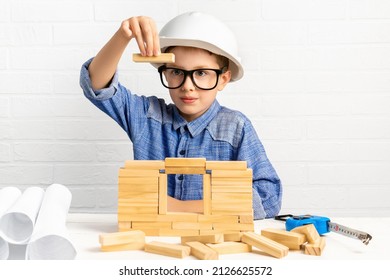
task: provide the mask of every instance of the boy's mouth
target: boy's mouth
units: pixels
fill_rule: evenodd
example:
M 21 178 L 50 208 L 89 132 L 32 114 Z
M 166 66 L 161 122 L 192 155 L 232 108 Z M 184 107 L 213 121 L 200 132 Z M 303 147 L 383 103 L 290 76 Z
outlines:
M 191 104 L 195 102 L 197 100 L 196 98 L 186 97 L 181 97 L 183 98 L 179 98 L 181 99 L 183 103 L 187 104 Z

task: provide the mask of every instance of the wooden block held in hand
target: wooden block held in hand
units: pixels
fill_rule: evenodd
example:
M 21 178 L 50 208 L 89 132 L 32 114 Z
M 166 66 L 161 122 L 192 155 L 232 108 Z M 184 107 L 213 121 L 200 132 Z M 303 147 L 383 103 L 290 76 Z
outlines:
M 138 53 L 139 54 L 134 53 L 133 56 L 133 60 L 134 62 L 151 63 L 174 63 L 175 61 L 175 55 L 172 53 L 161 53 L 160 55 L 156 56 L 142 56 L 142 55 Z

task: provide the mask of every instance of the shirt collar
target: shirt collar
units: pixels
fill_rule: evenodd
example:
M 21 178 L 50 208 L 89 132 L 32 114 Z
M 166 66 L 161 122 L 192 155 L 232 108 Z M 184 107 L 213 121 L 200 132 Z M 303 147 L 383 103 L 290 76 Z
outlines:
M 217 114 L 221 107 L 217 100 L 214 100 L 214 101 L 208 110 L 202 115 L 196 119 L 190 122 L 187 122 L 180 114 L 176 106 L 174 108 L 174 115 L 173 126 L 175 130 L 179 129 L 179 128 L 187 126 L 187 128 L 192 137 L 196 136 L 207 127 L 210 122 Z

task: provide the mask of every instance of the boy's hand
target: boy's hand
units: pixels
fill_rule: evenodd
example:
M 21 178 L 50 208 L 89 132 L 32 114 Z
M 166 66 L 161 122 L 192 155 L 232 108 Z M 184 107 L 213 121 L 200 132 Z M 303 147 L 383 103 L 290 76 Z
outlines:
M 160 54 L 160 45 L 159 38 L 155 22 L 152 18 L 144 16 L 139 16 L 130 18 L 122 22 L 121 26 L 121 30 L 126 38 L 131 39 L 135 38 L 137 42 L 140 52 L 144 56 L 156 56 Z

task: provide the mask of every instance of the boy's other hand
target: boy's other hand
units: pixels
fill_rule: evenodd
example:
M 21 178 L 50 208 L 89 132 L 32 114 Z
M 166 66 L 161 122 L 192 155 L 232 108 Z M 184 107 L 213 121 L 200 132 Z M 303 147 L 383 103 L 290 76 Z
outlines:
M 137 42 L 141 55 L 146 56 L 156 56 L 160 54 L 160 46 L 159 37 L 156 26 L 155 22 L 152 18 L 144 16 L 139 16 L 137 17 L 132 17 L 128 19 L 123 21 L 121 25 L 121 29 L 125 37 L 129 39 L 129 40 L 135 38 Z

